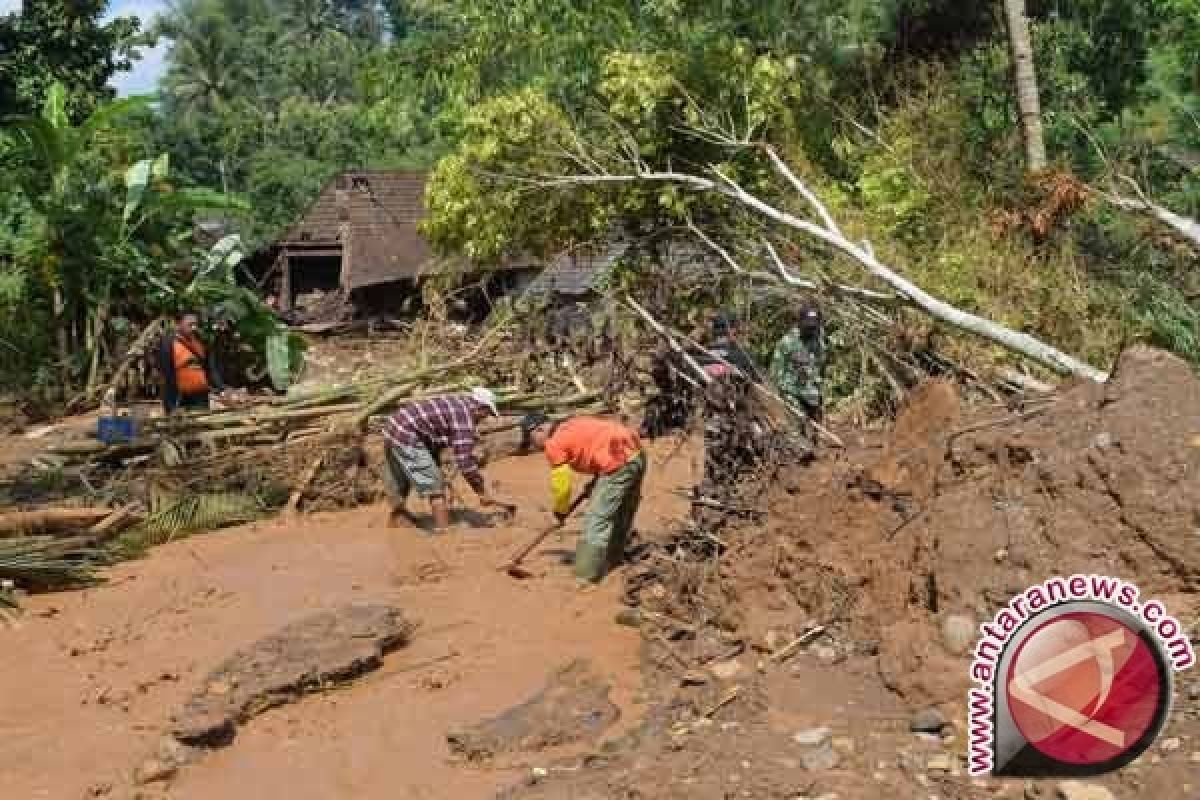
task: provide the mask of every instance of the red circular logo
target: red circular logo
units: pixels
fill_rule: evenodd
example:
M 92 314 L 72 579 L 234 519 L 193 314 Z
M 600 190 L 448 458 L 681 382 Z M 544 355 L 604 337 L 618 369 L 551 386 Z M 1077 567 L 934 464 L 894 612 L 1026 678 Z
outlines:
M 1049 759 L 1073 765 L 1098 765 L 1129 755 L 1132 750 L 1150 745 L 1145 736 L 1160 719 L 1168 699 L 1162 664 L 1142 636 L 1122 622 L 1103 613 L 1082 611 L 1064 614 L 1046 622 L 1024 639 L 1010 664 L 1005 685 L 1012 719 L 1027 742 Z

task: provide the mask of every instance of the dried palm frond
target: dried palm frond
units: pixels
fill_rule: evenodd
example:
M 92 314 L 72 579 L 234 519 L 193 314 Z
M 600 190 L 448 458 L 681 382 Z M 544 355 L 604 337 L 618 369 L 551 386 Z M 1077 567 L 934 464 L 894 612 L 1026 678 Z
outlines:
M 0 540 L 0 580 L 11 580 L 24 587 L 38 589 L 61 588 L 95 583 L 97 578 L 92 568 L 109 560 L 104 552 L 90 546 L 90 540 L 83 536 L 67 539 L 50 536 L 27 536 Z
M 183 535 L 211 530 L 252 521 L 261 517 L 266 509 L 260 498 L 254 495 L 240 492 L 217 492 L 213 493 L 190 493 L 179 495 L 159 495 L 155 497 L 154 509 L 141 528 L 146 537 L 145 544 L 162 543 Z

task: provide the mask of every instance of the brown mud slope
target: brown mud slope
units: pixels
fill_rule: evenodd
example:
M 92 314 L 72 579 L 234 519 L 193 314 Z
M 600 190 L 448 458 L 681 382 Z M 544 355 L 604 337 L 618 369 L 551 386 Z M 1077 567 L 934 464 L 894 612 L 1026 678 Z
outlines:
M 912 704 L 960 702 L 967 686 L 966 662 L 941 632 L 952 614 L 983 622 L 1020 590 L 1056 575 L 1099 574 L 1124 578 L 1188 617 L 1200 573 L 1200 383 L 1185 362 L 1160 351 L 1137 347 L 1125 353 L 1108 385 L 1078 385 L 1050 403 L 1013 414 L 1002 412 L 965 422 L 953 386 L 935 381 L 915 392 L 879 457 L 834 468 L 818 493 L 777 499 L 768 540 L 774 545 L 732 564 L 739 577 L 734 583 L 751 607 L 800 608 L 819 622 L 839 621 L 853 639 L 880 643 L 883 680 Z
M 966 693 L 977 628 L 1020 590 L 1059 574 L 1095 573 L 1124 578 L 1164 602 L 1196 638 L 1200 554 L 1200 383 L 1186 364 L 1162 352 L 1137 347 L 1125 354 L 1108 386 L 1078 385 L 1047 401 L 1014 412 L 1003 408 L 967 411 L 953 385 L 936 381 L 918 388 L 882 445 L 863 443 L 778 481 L 768 523 L 721 530 L 722 551 L 692 561 L 669 549 L 633 572 L 632 600 L 677 631 L 671 644 L 658 635 L 643 645 L 648 680 L 671 698 L 622 744 L 515 785 L 507 796 L 527 800 L 794 798 L 956 798 L 1157 797 L 1193 800 L 1200 792 L 1200 669 L 1177 675 L 1174 711 L 1155 749 L 1121 772 L 1094 781 L 1096 794 L 1075 795 L 1056 781 L 972 780 L 965 772 Z M 787 660 L 771 657 L 818 624 L 825 632 Z M 714 712 L 714 703 L 736 685 L 736 700 Z M 690 636 L 683 624 L 715 623 Z

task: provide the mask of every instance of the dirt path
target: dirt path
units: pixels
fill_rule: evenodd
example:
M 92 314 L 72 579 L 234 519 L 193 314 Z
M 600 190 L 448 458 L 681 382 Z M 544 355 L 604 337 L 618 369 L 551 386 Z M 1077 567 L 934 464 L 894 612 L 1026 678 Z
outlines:
M 112 569 L 109 583 L 97 589 L 35 598 L 17 630 L 0 632 L 0 797 L 66 799 L 129 795 L 129 772 L 155 750 L 174 713 L 214 666 L 234 651 L 306 614 L 352 602 L 378 602 L 396 605 L 421 624 L 412 644 L 387 657 L 383 668 L 346 688 L 264 714 L 241 729 L 235 743 L 182 770 L 166 796 L 173 798 L 292 798 L 485 798 L 520 774 L 519 763 L 470 769 L 450 762 L 444 734 L 519 703 L 539 688 L 551 671 L 576 658 L 588 658 L 613 684 L 612 696 L 623 716 L 609 735 L 617 735 L 639 717 L 638 633 L 612 623 L 621 581 L 612 578 L 597 590 L 579 593 L 568 568 L 557 563 L 552 550 L 573 546 L 573 536 L 559 545 L 552 539 L 531 565 L 539 576 L 520 582 L 494 569 L 514 548 L 545 522 L 545 461 L 533 457 L 497 463 L 488 471 L 500 492 L 525 504 L 513 527 L 461 532 L 434 541 L 384 528 L 377 509 L 311 518 L 298 525 L 264 524 L 189 539 L 158 548 L 149 558 Z M 679 456 L 651 471 L 639 526 L 650 528 L 683 513 L 686 502 L 670 491 L 689 484 L 688 459 Z

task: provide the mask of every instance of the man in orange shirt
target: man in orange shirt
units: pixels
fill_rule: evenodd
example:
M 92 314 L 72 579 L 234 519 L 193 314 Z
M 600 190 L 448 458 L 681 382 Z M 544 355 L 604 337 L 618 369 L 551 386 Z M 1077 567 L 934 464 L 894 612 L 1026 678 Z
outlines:
M 595 417 L 579 416 L 560 422 L 552 422 L 543 415 L 533 413 L 522 421 L 526 451 L 531 444 L 543 449 L 551 466 L 551 487 L 554 514 L 560 523 L 564 522 L 570 506 L 572 471 L 597 477 L 582 536 L 576 546 L 575 573 L 580 580 L 595 583 L 601 581 L 609 571 L 621 562 L 641 496 L 641 488 L 646 469 L 646 459 L 637 433 L 615 422 Z
M 212 358 L 198 334 L 199 318 L 195 312 L 184 312 L 179 315 L 175 330 L 163 338 L 160 349 L 160 366 L 164 381 L 163 398 L 164 409 L 168 414 L 179 408 L 187 410 L 204 410 L 208 408 L 210 391 L 224 393 L 224 386 Z

